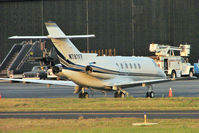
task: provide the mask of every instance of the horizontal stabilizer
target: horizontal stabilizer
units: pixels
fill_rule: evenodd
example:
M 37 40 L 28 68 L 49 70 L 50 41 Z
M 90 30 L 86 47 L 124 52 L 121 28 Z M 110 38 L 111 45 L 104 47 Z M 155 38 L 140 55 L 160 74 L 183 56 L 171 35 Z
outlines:
M 9 37 L 8 39 L 49 39 L 48 36 L 11 36 L 13 37 Z
M 93 34 L 91 35 L 76 35 L 62 36 L 14 36 L 7 38 L 10 39 L 66 39 L 64 38 L 71 39 L 75 38 L 73 39 L 78 38 L 88 38 L 95 37 L 95 35 Z
M 91 38 L 96 36 L 93 34 L 89 35 L 70 35 L 65 37 L 71 39 L 76 38 Z

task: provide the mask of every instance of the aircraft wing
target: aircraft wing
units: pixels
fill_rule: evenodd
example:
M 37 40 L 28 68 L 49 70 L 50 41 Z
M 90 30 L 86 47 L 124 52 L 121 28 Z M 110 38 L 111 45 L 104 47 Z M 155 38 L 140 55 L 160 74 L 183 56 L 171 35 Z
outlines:
M 7 80 L 12 81 L 25 82 L 36 83 L 45 84 L 56 85 L 71 86 L 73 87 L 77 85 L 73 82 L 71 81 L 65 81 L 51 80 L 40 80 L 26 79 L 18 79 L 4 78 L 0 78 L 0 80 Z
M 118 78 L 111 80 L 107 80 L 106 83 L 107 83 L 106 86 L 117 86 L 123 88 L 133 87 L 138 86 L 146 85 L 155 84 L 159 83 L 173 81 L 170 79 L 156 79 L 146 80 L 136 81 L 132 81 L 132 79 L 124 78 Z

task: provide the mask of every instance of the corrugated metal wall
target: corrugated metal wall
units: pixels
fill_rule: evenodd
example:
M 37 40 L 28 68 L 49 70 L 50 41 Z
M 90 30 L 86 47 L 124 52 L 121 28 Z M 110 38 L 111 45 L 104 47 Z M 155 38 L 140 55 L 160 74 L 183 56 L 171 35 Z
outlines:
M 198 51 L 199 47 L 199 33 L 199 2 L 196 0 L 43 0 L 45 1 L 38 0 L 32 1 L 28 0 L 14 1 L 10 1 L 0 0 L 0 43 L 1 49 L 0 56 L 1 62 L 15 41 L 8 40 L 7 37 L 14 35 L 46 35 L 47 32 L 43 23 L 50 20 L 56 22 L 63 30 L 66 34 L 85 34 L 87 33 L 96 35 L 96 38 L 89 39 L 89 49 L 101 49 L 116 48 L 120 55 L 132 55 L 134 48 L 135 50 L 135 55 L 141 55 L 146 56 L 151 54 L 148 49 L 151 42 L 172 44 L 177 46 L 181 43 L 191 43 L 191 60 L 196 61 L 199 57 Z M 82 51 L 87 49 L 87 39 L 75 40 L 73 41 L 80 50 Z

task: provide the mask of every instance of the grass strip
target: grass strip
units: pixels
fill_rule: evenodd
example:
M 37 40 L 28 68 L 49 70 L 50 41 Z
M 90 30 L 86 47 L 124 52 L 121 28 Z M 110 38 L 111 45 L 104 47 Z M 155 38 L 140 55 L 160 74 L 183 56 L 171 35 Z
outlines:
M 97 110 L 102 111 L 115 110 L 119 110 L 123 111 L 128 110 L 199 110 L 199 98 L 197 97 L 189 97 L 161 98 L 156 98 L 152 99 L 142 98 L 135 98 L 129 97 L 131 98 L 123 98 L 125 99 L 117 98 L 92 98 L 88 99 L 70 98 L 22 98 L 18 99 L 12 98 L 4 98 L 0 99 L 0 110 L 1 112 L 6 111 L 75 111 L 93 111 Z
M 109 118 L 89 119 L 85 119 L 82 118 L 78 119 L 72 119 L 68 120 L 56 119 L 0 119 L 0 132 L 13 133 L 19 132 L 22 133 L 52 133 L 50 132 L 57 133 L 112 133 L 110 132 L 118 133 L 130 133 L 134 132 L 139 133 L 189 133 L 187 132 L 194 133 L 198 133 L 199 129 L 199 120 L 197 119 L 150 119 L 149 122 L 153 122 L 158 123 L 157 125 L 147 126 L 133 126 L 132 123 L 138 123 L 143 122 L 143 119 L 131 118 Z

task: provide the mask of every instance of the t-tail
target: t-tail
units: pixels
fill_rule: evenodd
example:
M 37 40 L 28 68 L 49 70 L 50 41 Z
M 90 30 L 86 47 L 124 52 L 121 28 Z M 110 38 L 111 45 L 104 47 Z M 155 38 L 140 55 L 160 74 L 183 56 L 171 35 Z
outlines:
M 48 36 L 13 36 L 8 38 L 11 39 L 32 39 L 51 39 L 56 49 L 57 54 L 61 63 L 66 65 L 65 63 L 71 62 L 75 63 L 80 62 L 84 60 L 90 59 L 97 56 L 97 54 L 89 54 L 81 53 L 74 45 L 70 40 L 70 39 L 75 38 L 84 38 L 95 37 L 95 35 L 65 35 L 63 31 L 59 28 L 55 22 L 46 22 L 45 24 L 49 34 Z
M 82 35 L 70 36 L 66 36 L 62 30 L 58 27 L 56 23 L 52 22 L 46 22 L 45 24 L 49 34 L 49 36 L 48 36 L 52 41 L 56 49 L 60 62 L 63 64 L 69 61 L 74 62 L 72 63 L 79 62 L 81 59 L 82 61 L 84 57 L 92 56 L 93 55 L 85 54 L 81 53 L 74 45 L 70 40 L 69 38 L 81 38 L 94 37 L 94 35 Z
M 49 36 L 51 39 L 56 49 L 57 53 L 60 59 L 61 58 L 65 60 L 66 59 L 70 59 L 72 55 L 79 55 L 80 53 L 80 52 L 66 36 L 63 32 L 57 25 L 56 23 L 52 22 L 48 22 L 46 23 L 45 24 L 49 34 Z

